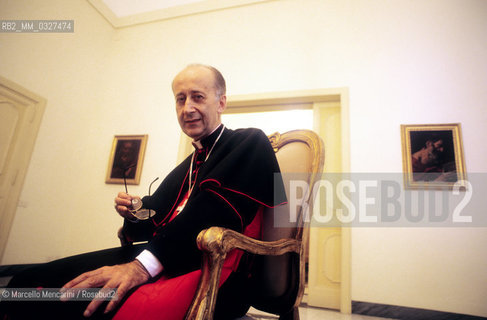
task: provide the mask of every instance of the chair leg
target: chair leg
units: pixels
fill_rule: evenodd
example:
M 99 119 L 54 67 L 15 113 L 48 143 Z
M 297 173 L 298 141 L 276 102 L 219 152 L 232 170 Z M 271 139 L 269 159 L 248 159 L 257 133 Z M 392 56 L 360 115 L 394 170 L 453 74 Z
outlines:
M 292 309 L 292 310 L 285 314 L 280 315 L 279 320 L 299 320 L 299 311 L 298 307 L 296 307 Z

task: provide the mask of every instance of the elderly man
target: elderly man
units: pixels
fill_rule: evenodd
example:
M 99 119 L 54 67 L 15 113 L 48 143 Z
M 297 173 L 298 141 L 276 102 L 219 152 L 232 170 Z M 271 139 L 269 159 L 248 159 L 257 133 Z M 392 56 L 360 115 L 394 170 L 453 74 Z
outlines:
M 118 299 L 109 301 L 95 300 L 81 306 L 73 302 L 44 304 L 39 303 L 35 306 L 44 312 L 54 310 L 71 315 L 77 312 L 86 316 L 108 316 L 117 319 L 149 318 L 182 319 L 190 303 L 198 282 L 201 254 L 197 248 L 195 239 L 200 231 L 211 226 L 220 226 L 230 228 L 257 237 L 259 232 L 263 206 L 273 207 L 286 201 L 282 181 L 275 182 L 274 175 L 279 169 L 274 153 L 265 134 L 257 129 L 229 130 L 221 122 L 221 115 L 226 107 L 226 92 L 225 81 L 220 72 L 213 67 L 202 65 L 189 65 L 174 78 L 172 85 L 178 120 L 183 132 L 193 139 L 195 151 L 167 176 L 153 195 L 141 198 L 120 192 L 115 199 L 115 209 L 124 219 L 123 235 L 131 241 L 148 241 L 147 244 L 105 250 L 55 261 L 15 277 L 9 287 L 55 287 L 64 284 L 62 290 L 67 292 L 77 288 L 116 288 Z M 241 254 L 235 251 L 225 262 L 222 282 L 229 278 L 238 265 Z M 156 213 L 148 220 L 138 220 L 138 213 L 144 210 L 151 210 Z M 135 212 L 133 203 L 142 203 L 142 207 Z M 230 316 L 224 311 L 220 312 L 216 312 L 226 319 Z M 20 313 L 34 309 L 14 308 Z M 237 290 L 229 284 L 228 294 Z

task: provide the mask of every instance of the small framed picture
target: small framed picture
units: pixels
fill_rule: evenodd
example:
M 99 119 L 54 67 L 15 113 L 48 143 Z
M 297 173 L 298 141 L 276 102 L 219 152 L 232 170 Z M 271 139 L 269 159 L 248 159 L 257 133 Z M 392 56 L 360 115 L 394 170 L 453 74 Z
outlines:
M 451 189 L 456 183 L 465 188 L 465 184 L 466 177 L 461 134 L 460 124 L 438 124 L 416 125 L 401 125 L 402 150 L 403 156 L 404 183 L 406 189 L 424 189 L 428 188 L 439 189 Z
M 148 135 L 117 135 L 114 138 L 110 155 L 106 179 L 106 183 L 115 184 L 124 184 L 125 181 L 128 184 L 138 185 L 140 183 L 140 179 Z

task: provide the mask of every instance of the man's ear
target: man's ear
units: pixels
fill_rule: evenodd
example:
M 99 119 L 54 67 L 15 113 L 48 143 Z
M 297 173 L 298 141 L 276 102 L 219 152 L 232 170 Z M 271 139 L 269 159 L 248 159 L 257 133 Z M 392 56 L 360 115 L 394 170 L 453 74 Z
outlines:
M 220 114 L 223 113 L 227 106 L 226 97 L 226 95 L 221 95 L 219 99 L 219 106 L 217 110 Z

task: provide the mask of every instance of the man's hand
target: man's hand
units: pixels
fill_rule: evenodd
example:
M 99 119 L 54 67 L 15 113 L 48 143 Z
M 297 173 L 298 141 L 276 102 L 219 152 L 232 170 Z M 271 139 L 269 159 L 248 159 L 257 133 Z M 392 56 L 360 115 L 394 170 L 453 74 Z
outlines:
M 68 289 L 87 288 L 103 288 L 100 290 L 117 289 L 116 293 L 117 299 L 111 300 L 108 304 L 104 312 L 107 313 L 114 309 L 129 290 L 148 281 L 150 277 L 149 273 L 137 259 L 129 263 L 112 266 L 107 266 L 88 272 L 82 274 L 64 285 L 62 289 L 65 292 L 70 290 Z M 84 312 L 85 317 L 91 316 L 104 300 L 102 299 L 93 299 Z
M 123 192 L 119 192 L 117 196 L 114 201 L 115 201 L 115 208 L 119 215 L 125 218 L 134 219 L 133 215 L 129 212 L 129 209 L 132 209 L 132 204 L 131 200 L 133 199 L 137 199 L 141 202 L 140 197 L 132 196 L 128 194 Z

